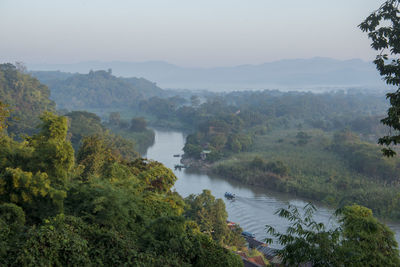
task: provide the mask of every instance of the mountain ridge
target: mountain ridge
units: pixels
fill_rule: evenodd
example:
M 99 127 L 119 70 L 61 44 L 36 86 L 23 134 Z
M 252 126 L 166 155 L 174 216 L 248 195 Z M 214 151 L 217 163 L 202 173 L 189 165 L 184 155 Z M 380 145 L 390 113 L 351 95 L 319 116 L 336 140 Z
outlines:
M 183 67 L 163 61 L 148 61 L 140 62 L 112 61 L 108 62 L 100 61 L 89 61 L 72 64 L 32 64 L 27 66 L 33 70 L 56 70 L 72 72 L 86 73 L 90 70 L 98 70 L 111 68 L 114 74 L 123 77 L 142 77 L 148 80 L 155 81 L 161 88 L 193 89 L 226 90 L 260 89 L 301 87 L 305 88 L 316 87 L 344 87 L 348 86 L 367 87 L 385 87 L 372 62 L 365 61 L 356 58 L 344 60 L 322 57 L 314 57 L 305 59 L 286 59 L 258 64 L 248 64 L 233 66 L 205 68 Z

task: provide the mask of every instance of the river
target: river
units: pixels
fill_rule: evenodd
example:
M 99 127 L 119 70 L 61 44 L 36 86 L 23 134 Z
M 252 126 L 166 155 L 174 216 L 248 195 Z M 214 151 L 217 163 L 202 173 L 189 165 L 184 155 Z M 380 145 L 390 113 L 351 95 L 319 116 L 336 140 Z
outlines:
M 209 189 L 215 197 L 223 199 L 225 202 L 229 220 L 240 224 L 244 230 L 254 233 L 257 239 L 262 240 L 266 238 L 267 234 L 265 230 L 265 225 L 270 225 L 281 232 L 285 232 L 288 222 L 274 214 L 278 208 L 285 208 L 290 204 L 301 208 L 305 206 L 308 202 L 302 199 L 292 196 L 288 194 L 273 192 L 263 188 L 245 185 L 232 181 L 209 175 L 190 172 L 184 169 L 180 170 L 174 170 L 174 166 L 180 162 L 180 157 L 172 157 L 176 154 L 183 154 L 182 148 L 185 142 L 185 135 L 181 132 L 175 131 L 155 130 L 155 143 L 147 151 L 146 157 L 160 162 L 169 168 L 173 170 L 178 179 L 175 184 L 174 188 L 181 196 L 185 197 L 191 194 L 197 194 L 201 193 L 203 189 Z M 337 223 L 333 215 L 333 209 L 314 203 L 318 210 L 315 214 L 314 219 L 318 222 L 322 222 L 330 227 L 334 227 Z M 385 222 L 396 234 L 396 238 L 399 243 L 400 237 L 400 224 L 397 223 Z M 224 198 L 224 192 L 230 192 L 236 194 L 236 199 L 231 201 Z M 279 247 L 276 243 L 273 247 Z

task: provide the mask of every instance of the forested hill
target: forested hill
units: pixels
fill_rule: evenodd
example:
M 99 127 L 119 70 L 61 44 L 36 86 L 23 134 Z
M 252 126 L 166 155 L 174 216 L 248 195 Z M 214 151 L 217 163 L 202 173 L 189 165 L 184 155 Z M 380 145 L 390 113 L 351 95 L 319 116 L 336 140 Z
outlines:
M 241 236 L 242 229 L 238 226 L 232 229 L 226 224 L 227 216 L 224 202 L 220 199 L 215 199 L 207 189 L 201 194 L 183 198 L 172 189 L 177 178 L 170 169 L 157 162 L 139 157 L 131 142 L 109 132 L 105 129 L 96 115 L 85 111 L 74 111 L 61 116 L 49 111 L 55 109 L 55 103 L 49 100 L 49 89 L 35 78 L 27 75 L 21 65 L 0 64 L 0 266 L 200 266 L 243 266 L 241 259 L 226 247 L 244 247 L 244 240 Z M 96 72 L 88 75 L 104 77 L 98 81 L 110 84 L 125 86 L 130 84 L 105 72 Z M 10 129 L 17 126 L 26 133 L 25 125 L 32 128 L 33 134 L 20 136 L 19 140 L 13 139 L 14 130 L 5 132 L 8 124 Z M 79 75 L 69 77 L 71 84 L 81 78 L 89 84 L 94 84 L 90 77 Z M 14 124 L 7 118 L 16 114 L 22 117 Z
M 43 85 L 35 78 L 19 70 L 13 65 L 8 63 L 6 64 L 0 64 L 0 101 L 8 105 L 11 112 L 11 117 L 8 122 L 9 126 L 8 129 L 9 132 L 17 135 L 22 133 L 31 134 L 35 131 L 35 126 L 39 124 L 39 116 L 45 111 L 55 111 L 55 103 L 49 99 L 50 91 L 47 86 Z
M 112 75 L 111 70 L 107 71 L 99 70 L 101 71 L 91 71 L 87 74 L 77 74 L 65 73 L 56 71 L 52 72 L 32 72 L 32 74 L 51 89 L 51 97 L 57 104 L 58 108 L 75 109 L 106 107 L 128 107 L 133 105 L 139 101 L 154 96 L 162 94 L 162 89 L 158 87 L 154 83 L 142 78 L 122 78 Z

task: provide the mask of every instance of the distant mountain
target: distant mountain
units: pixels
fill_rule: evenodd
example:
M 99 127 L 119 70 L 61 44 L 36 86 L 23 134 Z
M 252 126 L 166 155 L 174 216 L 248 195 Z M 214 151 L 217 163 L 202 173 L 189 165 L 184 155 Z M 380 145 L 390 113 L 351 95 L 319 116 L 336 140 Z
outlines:
M 111 70 L 109 71 L 99 70 L 101 71 L 91 71 L 87 74 L 71 73 L 66 73 L 58 71 L 32 71 L 31 73 L 50 88 L 51 92 L 51 97 L 57 104 L 57 108 L 64 108 L 72 110 L 87 108 L 122 107 L 132 106 L 139 101 L 147 98 L 163 94 L 163 90 L 155 85 L 154 83 L 142 78 L 127 78 L 117 77 L 111 74 Z
M 156 61 L 146 62 L 101 62 L 95 61 L 61 65 L 28 65 L 31 70 L 55 70 L 86 73 L 90 70 L 105 69 L 111 68 L 116 75 L 127 77 L 142 77 L 156 82 L 160 86 L 164 88 L 195 89 L 226 90 L 285 88 L 297 89 L 319 87 L 334 87 L 355 86 L 380 87 L 384 85 L 372 62 L 366 62 L 359 59 L 345 60 L 339 60 L 317 57 L 308 59 L 293 59 L 276 61 L 257 65 L 243 65 L 231 67 L 205 68 L 186 68 L 163 62 Z

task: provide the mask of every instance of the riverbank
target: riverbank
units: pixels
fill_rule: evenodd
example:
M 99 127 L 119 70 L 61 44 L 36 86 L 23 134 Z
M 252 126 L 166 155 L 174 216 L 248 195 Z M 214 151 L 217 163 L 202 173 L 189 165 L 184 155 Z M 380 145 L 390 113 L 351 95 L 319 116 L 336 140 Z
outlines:
M 180 161 L 185 167 L 187 169 L 191 171 L 195 171 L 203 173 L 210 173 L 212 169 L 213 165 L 212 163 L 208 163 L 202 160 L 198 159 L 191 158 L 184 156 L 183 156 Z
M 383 219 L 400 220 L 400 185 L 396 181 L 396 169 L 399 164 L 398 160 L 384 158 L 376 145 L 361 141 L 356 135 L 344 131 L 334 135 L 317 130 L 307 131 L 309 138 L 307 142 L 299 144 L 296 131 L 290 130 L 272 131 L 264 135 L 257 135 L 252 146 L 248 151 L 237 153 L 231 153 L 222 159 L 212 163 L 200 160 L 186 159 L 192 171 L 198 170 L 247 185 L 258 186 L 280 192 L 289 193 L 296 197 L 301 197 L 317 201 L 334 208 L 356 203 L 372 209 L 375 215 Z
M 375 182 L 362 180 L 358 176 L 351 179 L 344 177 L 338 177 L 334 180 L 326 179 L 319 177 L 302 175 L 294 177 L 284 171 L 285 166 L 277 166 L 280 162 L 255 162 L 258 160 L 232 160 L 210 163 L 200 160 L 188 158 L 184 158 L 180 161 L 191 171 L 197 171 L 211 175 L 216 175 L 225 179 L 233 180 L 246 185 L 257 186 L 280 192 L 293 194 L 294 197 L 301 197 L 320 202 L 333 208 L 336 208 L 356 203 L 372 209 L 375 215 L 383 219 L 389 219 L 398 221 L 400 219 L 399 208 L 400 201 L 398 193 L 400 188 L 391 186 L 383 186 Z
M 145 129 L 147 130 L 137 132 L 127 129 L 115 128 L 117 127 L 112 128 L 110 127 L 111 131 L 133 142 L 135 150 L 139 152 L 140 155 L 146 154 L 145 153 L 149 147 L 153 145 L 155 141 L 155 133 L 153 129 Z
M 300 197 L 300 194 L 288 193 L 284 190 L 280 191 L 275 189 L 271 190 L 266 186 L 256 186 L 248 185 L 241 181 L 228 177 L 226 178 L 220 175 L 213 175 L 209 165 L 204 169 L 196 171 L 193 164 L 191 168 L 173 171 L 178 178 L 173 188 L 181 195 L 185 197 L 191 194 L 200 194 L 203 189 L 210 189 L 215 197 L 224 199 L 227 211 L 229 216 L 229 220 L 239 223 L 244 230 L 255 233 L 257 240 L 263 240 L 268 237 L 265 228 L 266 224 L 271 225 L 281 232 L 285 232 L 288 225 L 286 221 L 274 214 L 279 208 L 287 208 L 288 203 L 302 209 L 307 204 L 310 198 L 306 197 Z M 174 170 L 174 166 L 181 163 L 181 157 L 174 157 L 175 154 L 183 154 L 182 149 L 185 143 L 185 134 L 179 131 L 174 131 L 162 129 L 154 129 L 156 134 L 154 145 L 149 148 L 145 157 L 161 162 L 166 166 Z M 329 228 L 337 227 L 336 221 L 334 215 L 334 205 L 330 205 L 324 204 L 319 201 L 313 202 L 317 208 L 314 218 L 318 222 L 324 223 Z M 400 224 L 393 221 L 385 221 L 388 226 L 396 233 L 396 237 L 400 242 Z M 242 158 L 232 159 L 232 164 L 236 166 L 238 161 L 243 161 L 254 158 L 254 155 L 242 154 Z M 223 198 L 226 191 L 235 193 L 237 197 L 235 201 L 230 201 Z

